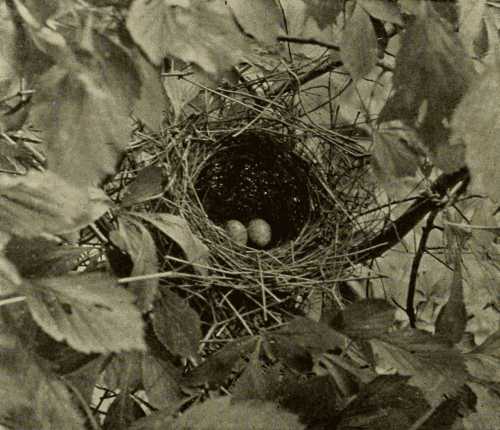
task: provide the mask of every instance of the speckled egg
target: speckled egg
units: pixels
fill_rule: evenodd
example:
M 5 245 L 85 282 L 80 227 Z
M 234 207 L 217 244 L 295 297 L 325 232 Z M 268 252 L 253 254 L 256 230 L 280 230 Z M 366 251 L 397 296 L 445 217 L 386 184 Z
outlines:
M 248 232 L 248 237 L 251 242 L 256 246 L 260 248 L 266 247 L 271 241 L 272 236 L 271 227 L 267 221 L 257 218 L 250 221 L 247 228 Z
M 248 241 L 248 235 L 247 230 L 243 223 L 237 220 L 233 220 L 226 221 L 225 228 L 228 235 L 236 242 L 241 245 L 246 245 Z

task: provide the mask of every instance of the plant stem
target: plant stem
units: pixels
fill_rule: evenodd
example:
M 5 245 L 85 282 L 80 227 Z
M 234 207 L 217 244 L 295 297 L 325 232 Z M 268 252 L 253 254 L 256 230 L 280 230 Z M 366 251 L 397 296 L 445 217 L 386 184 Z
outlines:
M 14 296 L 16 297 L 12 297 L 0 300 L 0 307 L 16 303 L 22 302 L 26 300 L 26 297 L 24 296 Z
M 439 209 L 434 209 L 429 215 L 421 237 L 415 257 L 412 264 L 408 289 L 406 307 L 406 312 L 408 315 L 411 328 L 416 328 L 416 315 L 414 305 L 414 298 L 416 291 L 416 285 L 420 263 L 426 250 L 426 245 L 430 234 L 434 227 L 434 222 L 436 217 L 439 212 Z

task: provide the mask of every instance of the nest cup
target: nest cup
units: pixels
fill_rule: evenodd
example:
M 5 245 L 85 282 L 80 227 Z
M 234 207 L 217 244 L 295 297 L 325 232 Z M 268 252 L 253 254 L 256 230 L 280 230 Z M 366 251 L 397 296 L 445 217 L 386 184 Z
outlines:
M 171 129 L 165 136 L 146 136 L 136 144 L 138 154 L 129 154 L 133 161 L 141 157 L 148 163 L 161 163 L 167 183 L 163 195 L 148 204 L 148 211 L 175 214 L 185 219 L 191 230 L 209 251 L 208 258 L 201 261 L 187 261 L 181 250 L 164 235 L 154 234 L 162 264 L 160 270 L 171 274 L 160 282 L 187 299 L 203 320 L 204 346 L 210 350 L 226 339 L 255 334 L 262 328 L 280 324 L 296 314 L 312 315 L 324 306 L 342 306 L 342 298 L 338 291 L 338 282 L 349 276 L 349 251 L 357 227 L 356 213 L 365 209 L 366 197 L 352 191 L 365 172 L 343 148 L 351 148 L 350 143 L 324 134 L 323 130 L 311 129 L 300 124 L 288 127 L 271 119 L 254 121 L 254 129 L 245 128 L 251 119 L 236 117 L 230 121 L 223 114 L 224 122 L 198 118 L 194 124 L 187 122 Z M 272 226 L 272 242 L 264 249 L 254 249 L 232 240 L 223 226 L 229 219 L 237 219 L 246 225 L 254 218 L 262 218 Z
M 264 249 L 274 248 L 296 238 L 307 223 L 314 215 L 311 193 L 311 184 L 312 178 L 309 164 L 293 151 L 293 144 L 290 139 L 264 132 L 247 132 L 235 137 L 227 137 L 222 140 L 220 148 L 216 153 L 209 157 L 195 180 L 195 188 L 199 198 L 208 216 L 215 224 L 223 226 L 228 220 L 237 220 L 246 225 L 253 219 L 259 218 L 265 220 L 271 227 L 272 234 L 270 243 Z

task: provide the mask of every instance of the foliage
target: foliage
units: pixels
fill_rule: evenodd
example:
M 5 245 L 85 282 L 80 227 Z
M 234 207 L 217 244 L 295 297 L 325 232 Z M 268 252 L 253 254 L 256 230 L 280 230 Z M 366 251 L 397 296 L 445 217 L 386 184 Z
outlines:
M 500 187 L 498 137 L 500 130 L 499 2 L 482 0 L 432 1 L 394 0 L 131 0 L 0 0 L 0 425 L 15 429 L 262 429 L 453 429 L 500 428 L 500 379 L 499 303 L 500 261 L 498 254 Z M 227 275 L 210 271 L 210 249 L 181 213 L 171 213 L 166 202 L 178 168 L 190 169 L 183 156 L 174 162 L 163 153 L 142 152 L 127 172 L 123 167 L 129 153 L 141 145 L 141 135 L 178 134 L 178 126 L 220 108 L 220 97 L 234 98 L 242 116 L 253 113 L 249 124 L 279 111 L 279 122 L 288 124 L 285 112 L 311 127 L 318 126 L 325 137 L 335 136 L 361 160 L 370 160 L 381 205 L 364 211 L 382 213 L 383 224 L 346 253 L 350 264 L 358 264 L 358 280 L 334 280 L 335 287 L 319 286 L 320 293 L 331 294 L 341 282 L 358 299 L 339 308 L 323 306 L 308 313 L 269 323 L 266 295 L 282 300 L 261 281 L 263 323 L 256 332 L 249 327 L 240 308 L 231 304 L 234 315 L 207 329 L 203 317 L 218 310 L 176 285 L 172 280 Z M 209 345 L 212 331 L 229 329 L 233 319 L 240 320 L 248 334 L 231 336 Z M 98 416 L 96 382 L 112 400 L 102 421 Z M 241 292 L 237 284 L 223 299 Z M 353 193 L 366 192 L 360 182 Z M 191 141 L 180 133 L 174 139 Z

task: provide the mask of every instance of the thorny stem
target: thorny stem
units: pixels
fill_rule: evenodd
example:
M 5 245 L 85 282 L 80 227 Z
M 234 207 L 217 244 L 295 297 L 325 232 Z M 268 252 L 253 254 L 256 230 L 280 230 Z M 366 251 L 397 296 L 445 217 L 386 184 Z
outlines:
M 430 234 L 434 227 L 434 221 L 439 212 L 439 209 L 433 209 L 428 217 L 426 224 L 423 229 L 422 234 L 415 257 L 413 260 L 410 275 L 408 290 L 407 294 L 406 311 L 409 318 L 410 326 L 414 329 L 416 326 L 416 314 L 414 306 L 414 298 L 416 291 L 416 285 L 420 263 L 426 250 L 426 245 Z

